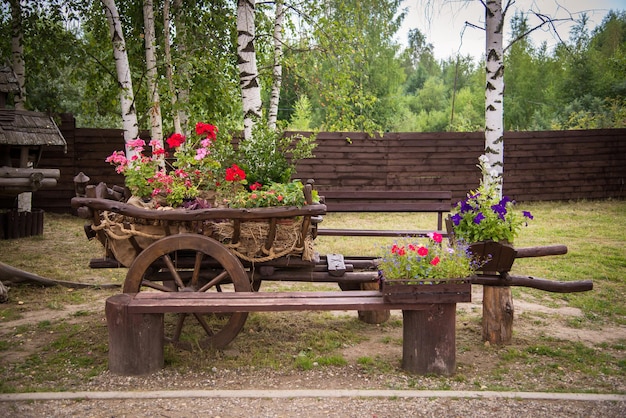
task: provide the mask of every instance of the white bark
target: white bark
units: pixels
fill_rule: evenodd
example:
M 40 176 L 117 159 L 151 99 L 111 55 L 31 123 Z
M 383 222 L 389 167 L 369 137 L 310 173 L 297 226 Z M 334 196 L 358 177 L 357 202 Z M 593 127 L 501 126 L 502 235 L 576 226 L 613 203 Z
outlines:
M 179 113 L 176 109 L 177 107 L 177 97 L 176 90 L 173 78 L 171 47 L 170 25 L 171 23 L 169 14 L 170 14 L 170 0 L 164 0 L 163 12 L 164 18 L 164 43 L 165 69 L 166 77 L 168 84 L 173 112 L 172 113 L 175 133 L 182 133 L 182 131 Z
M 244 120 L 244 139 L 248 140 L 252 138 L 252 130 L 255 123 L 261 119 L 262 114 L 261 90 L 259 81 L 254 43 L 255 33 L 254 11 L 255 5 L 255 0 L 238 0 L 237 13 L 237 30 L 238 34 L 237 47 Z
M 148 97 L 150 105 L 149 109 L 151 125 L 151 139 L 163 143 L 163 132 L 158 81 L 157 61 L 155 47 L 156 42 L 153 3 L 153 0 L 144 0 L 143 10 L 144 18 L 144 31 L 145 49 L 147 73 Z
M 10 0 L 11 8 L 12 20 L 11 24 L 12 38 L 11 46 L 12 50 L 12 65 L 14 73 L 17 78 L 19 88 L 19 92 L 14 98 L 15 108 L 19 110 L 24 110 L 26 97 L 25 78 L 24 44 L 22 25 L 22 15 L 20 1 L 18 0 Z
M 176 27 L 176 43 L 178 51 L 180 55 L 179 60 L 180 63 L 177 69 L 177 72 L 182 79 L 188 77 L 189 72 L 185 56 L 187 52 L 186 41 L 187 43 L 186 30 L 186 26 L 184 20 L 181 16 L 182 15 L 181 11 L 183 7 L 182 0 L 174 0 L 173 5 L 173 14 Z M 190 134 L 189 117 L 184 107 L 189 101 L 189 93 L 187 83 L 183 83 L 177 87 L 177 101 L 179 105 L 177 111 L 182 133 L 188 136 Z
M 493 170 L 488 176 L 493 178 L 497 182 L 500 195 L 502 195 L 502 187 L 504 160 L 504 147 L 503 108 L 504 86 L 503 38 L 504 15 L 502 9 L 502 0 L 486 0 L 486 71 L 485 112 L 485 153 Z
M 274 35 L 273 39 L 274 45 L 273 85 L 272 83 L 268 113 L 268 127 L 273 130 L 276 129 L 278 110 L 280 98 L 280 92 L 282 81 L 282 58 L 283 54 L 282 45 L 283 40 L 282 35 L 283 23 L 284 17 L 283 0 L 277 0 L 276 3 L 274 27 Z
M 130 69 L 120 17 L 114 0 L 101 0 L 108 21 L 113 50 L 120 93 L 120 100 L 125 144 L 138 137 L 138 124 L 134 102 L 134 96 Z M 126 146 L 126 155 L 129 159 L 135 153 Z

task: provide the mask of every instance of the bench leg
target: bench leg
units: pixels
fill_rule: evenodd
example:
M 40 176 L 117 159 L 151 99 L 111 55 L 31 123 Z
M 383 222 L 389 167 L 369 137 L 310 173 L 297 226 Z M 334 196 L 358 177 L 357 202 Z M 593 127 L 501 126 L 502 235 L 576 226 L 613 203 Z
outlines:
M 454 375 L 456 367 L 456 340 L 455 336 L 456 316 L 456 303 L 436 304 L 431 308 L 426 310 L 403 310 L 403 347 L 402 368 L 410 373 L 423 374 Z
M 381 324 L 386 322 L 390 318 L 391 312 L 388 310 L 378 310 L 374 311 L 358 311 L 358 316 L 359 320 L 368 324 Z M 379 286 L 378 282 L 366 282 L 362 283 L 339 283 L 340 288 L 345 291 L 348 290 L 379 290 Z
M 164 364 L 163 348 L 164 344 L 164 333 L 163 314 L 128 314 L 128 307 L 131 297 L 126 294 L 118 294 L 108 298 L 105 305 L 105 312 L 107 323 L 109 339 L 109 370 L 113 373 L 123 375 L 141 375 L 153 373 L 163 368 Z

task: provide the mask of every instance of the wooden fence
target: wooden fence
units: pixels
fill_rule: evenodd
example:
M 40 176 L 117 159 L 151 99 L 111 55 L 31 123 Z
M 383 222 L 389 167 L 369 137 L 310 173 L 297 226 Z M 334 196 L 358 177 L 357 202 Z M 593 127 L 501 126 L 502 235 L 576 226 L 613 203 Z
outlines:
M 313 178 L 320 193 L 326 190 L 451 190 L 455 201 L 464 198 L 468 190 L 478 187 L 480 176 L 476 163 L 484 148 L 484 133 L 385 133 L 382 137 L 372 138 L 364 133 L 334 133 L 322 132 L 317 135 L 316 157 L 299 163 L 297 177 L 305 179 Z M 534 132 L 505 132 L 505 162 L 504 193 L 517 201 L 534 201 L 620 198 L 626 197 L 626 129 Z M 52 212 L 70 212 L 70 200 L 74 195 L 73 177 L 81 171 L 88 175 L 93 183 L 123 184 L 123 177 L 103 160 L 114 151 L 123 149 L 122 130 L 76 128 L 72 116 L 65 115 L 60 128 L 67 142 L 67 154 L 53 147 L 45 151 L 38 167 L 61 169 L 61 177 L 55 189 L 37 191 L 33 198 L 33 207 Z M 0 199 L 0 208 L 14 207 L 13 199 Z

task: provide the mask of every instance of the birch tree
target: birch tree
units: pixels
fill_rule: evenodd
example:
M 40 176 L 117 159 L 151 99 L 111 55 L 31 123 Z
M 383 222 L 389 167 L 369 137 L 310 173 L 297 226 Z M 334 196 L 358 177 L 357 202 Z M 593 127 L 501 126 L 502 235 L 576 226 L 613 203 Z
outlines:
M 244 122 L 244 139 L 248 140 L 252 138 L 252 131 L 254 126 L 262 117 L 261 87 L 259 81 L 254 43 L 255 33 L 255 22 L 254 20 L 255 0 L 238 0 L 237 9 L 237 49 Z
M 155 28 L 153 4 L 153 0 L 144 0 L 143 6 L 144 28 L 145 49 L 147 73 L 148 98 L 151 132 L 151 139 L 159 141 L 162 145 L 163 139 L 163 132 L 160 99 L 158 84 L 158 79 L 157 62 L 155 48 L 156 43 Z
M 120 93 L 120 99 L 122 122 L 125 143 L 127 144 L 138 136 L 138 123 L 134 101 L 134 95 L 129 62 L 119 13 L 114 0 L 101 0 L 102 2 L 109 26 L 110 37 L 113 47 L 113 51 Z M 128 159 L 136 153 L 126 145 L 126 155 Z
M 504 160 L 504 117 L 503 108 L 504 86 L 504 67 L 503 58 L 504 54 L 503 37 L 504 18 L 505 14 L 502 9 L 502 0 L 487 0 L 485 4 L 486 28 L 486 68 L 485 103 L 485 154 L 492 169 L 489 173 L 485 173 L 485 181 L 495 181 L 498 186 L 498 190 L 501 198 L 502 191 Z
M 177 133 L 182 133 L 181 123 L 178 110 L 176 110 L 178 101 L 177 100 L 176 90 L 173 78 L 172 59 L 170 43 L 171 45 L 170 26 L 171 22 L 170 17 L 170 0 L 164 0 L 163 12 L 164 26 L 164 38 L 165 72 L 169 90 L 170 100 L 172 107 L 172 115 L 174 127 L 174 131 Z
M 276 0 L 273 41 L 274 47 L 273 80 L 270 96 L 270 99 L 268 113 L 268 125 L 269 129 L 275 130 L 277 121 L 279 101 L 280 101 L 280 92 L 282 80 L 282 58 L 283 54 L 282 50 L 283 46 L 283 40 L 282 35 L 284 15 L 283 0 Z
M 189 77 L 189 66 L 187 62 L 187 38 L 186 34 L 187 30 L 185 21 L 182 15 L 182 11 L 183 7 L 182 0 L 174 0 L 172 6 L 172 12 L 174 19 L 176 30 L 176 42 L 177 50 L 180 56 L 179 64 L 177 68 L 176 73 L 183 79 Z M 189 101 L 189 92 L 188 83 L 181 82 L 175 86 L 172 95 L 177 97 L 173 99 L 178 105 L 173 107 L 173 111 L 178 119 L 180 125 L 177 131 L 189 135 L 189 116 L 184 107 Z

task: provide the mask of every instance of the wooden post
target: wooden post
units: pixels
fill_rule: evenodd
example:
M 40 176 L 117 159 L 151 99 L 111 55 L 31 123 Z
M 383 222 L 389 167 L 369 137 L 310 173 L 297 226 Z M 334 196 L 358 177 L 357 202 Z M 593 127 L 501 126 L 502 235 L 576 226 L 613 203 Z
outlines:
M 512 339 L 512 333 L 514 313 L 513 299 L 510 287 L 485 286 L 483 288 L 483 315 L 482 320 L 483 324 L 483 340 L 493 344 L 501 345 L 510 343 Z
M 358 318 L 363 322 L 370 324 L 378 324 L 385 323 L 390 317 L 390 310 L 377 310 L 375 311 L 358 311 Z M 366 282 L 360 284 L 360 290 L 379 290 L 379 284 L 376 282 Z
M 429 310 L 403 310 L 403 347 L 402 368 L 410 373 L 424 374 L 453 375 L 456 368 L 456 338 L 455 334 L 456 318 L 456 304 L 451 302 L 446 304 L 434 304 Z
M 164 333 L 163 314 L 128 314 L 128 305 L 131 299 L 130 295 L 121 293 L 110 297 L 106 300 L 105 309 L 109 338 L 109 370 L 113 373 L 123 375 L 142 375 L 155 372 L 163 368 L 164 364 L 163 346 L 164 342 Z
M 386 322 L 390 317 L 390 310 L 363 311 L 358 310 L 358 317 L 360 321 L 370 324 L 380 324 Z M 356 290 L 379 290 L 380 286 L 378 282 L 365 282 L 359 283 L 339 282 L 339 286 L 343 291 Z

